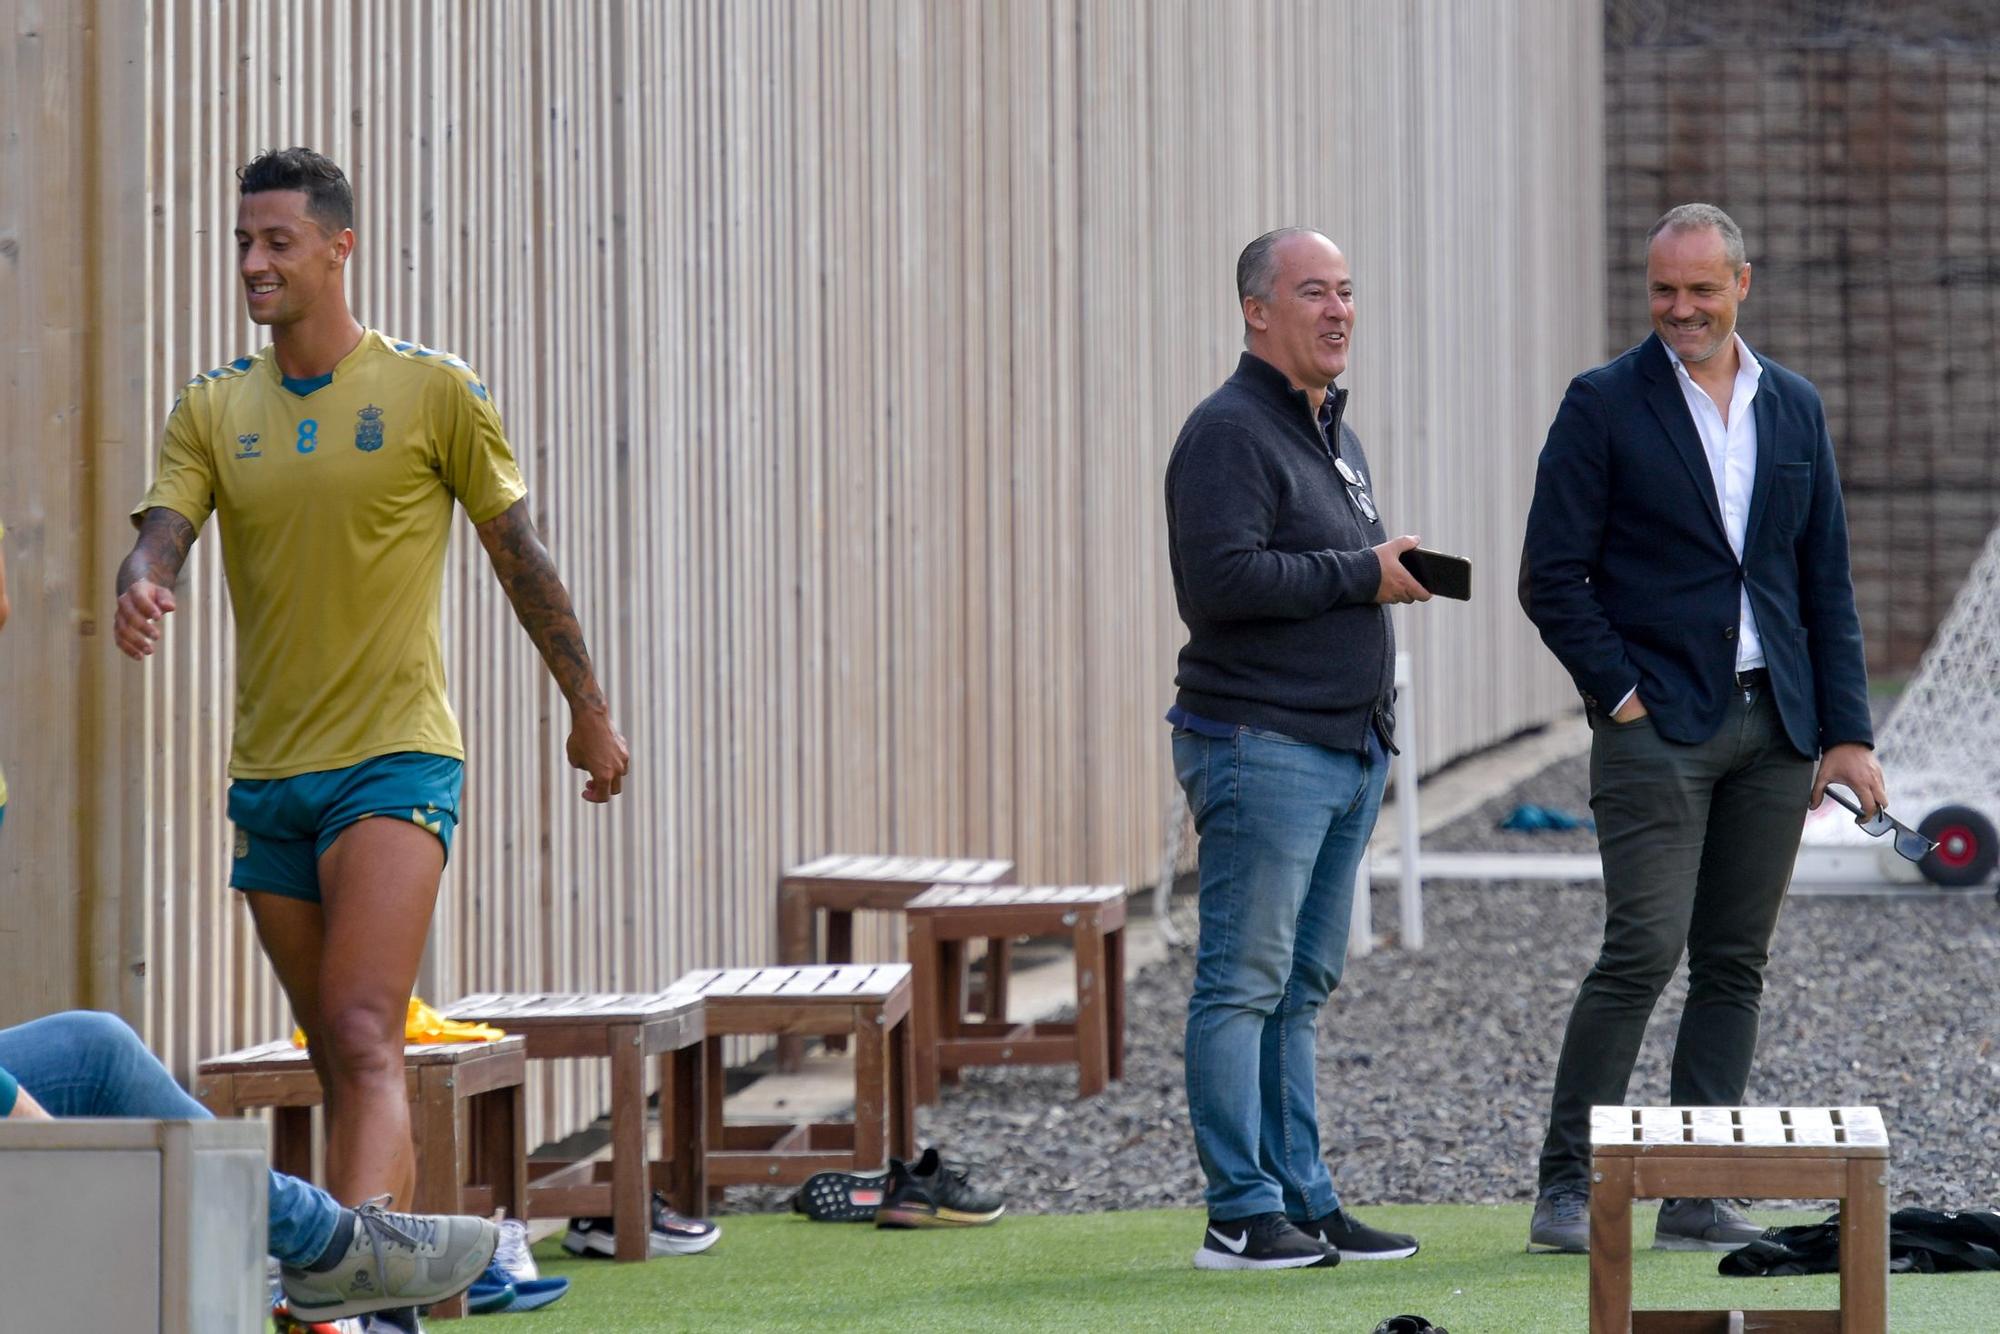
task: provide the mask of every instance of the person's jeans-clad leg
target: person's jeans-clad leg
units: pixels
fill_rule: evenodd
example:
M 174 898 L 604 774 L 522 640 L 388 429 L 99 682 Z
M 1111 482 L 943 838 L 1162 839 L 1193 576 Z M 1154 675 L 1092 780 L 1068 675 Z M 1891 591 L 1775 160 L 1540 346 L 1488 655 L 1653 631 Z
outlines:
M 107 1013 L 80 1011 L 50 1016 L 0 1031 L 0 1064 L 54 1117 L 210 1119 L 209 1111 L 187 1094 L 123 1019 Z M 303 1265 L 317 1258 L 327 1247 L 340 1216 L 340 1206 L 328 1195 L 304 1181 L 274 1171 L 269 1173 L 269 1253 L 285 1264 Z
M 1343 888 L 1329 872 L 1323 895 L 1311 896 L 1328 839 L 1360 801 L 1365 759 L 1254 731 L 1240 730 L 1231 738 L 1211 738 L 1181 731 L 1174 736 L 1176 766 L 1200 835 L 1200 932 L 1185 1051 L 1190 1113 L 1211 1216 L 1225 1221 L 1285 1209 L 1287 1189 L 1266 1165 L 1264 1053 L 1268 1026 L 1274 1047 L 1284 1024 L 1275 1023 L 1294 975 L 1297 936 L 1309 929 L 1317 949 L 1344 945 L 1353 867 Z M 1309 1045 L 1313 1012 L 1338 971 L 1320 970 L 1297 988 L 1297 1009 L 1287 1014 Z M 1305 1120 L 1312 1124 L 1310 1061 L 1291 1085 L 1303 1101 Z M 1291 1119 L 1276 1109 L 1270 1119 L 1283 1127 Z M 1312 1183 L 1298 1170 L 1300 1197 Z
M 1337 807 L 1343 793 L 1352 797 L 1345 810 L 1338 810 L 1323 840 L 1295 929 L 1293 965 L 1277 1012 L 1265 1021 L 1261 1042 L 1261 1165 L 1280 1183 L 1286 1214 L 1297 1222 L 1322 1218 L 1339 1206 L 1339 1197 L 1321 1154 L 1316 1097 L 1316 1022 L 1320 1009 L 1337 986 L 1345 965 L 1358 868 L 1375 824 L 1387 778 L 1387 763 L 1355 754 L 1329 751 L 1328 786 Z

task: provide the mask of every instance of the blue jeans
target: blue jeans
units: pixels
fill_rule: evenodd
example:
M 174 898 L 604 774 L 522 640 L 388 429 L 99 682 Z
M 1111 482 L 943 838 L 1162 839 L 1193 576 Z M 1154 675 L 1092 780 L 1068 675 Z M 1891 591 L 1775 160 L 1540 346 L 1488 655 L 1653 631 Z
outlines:
M 107 1013 L 77 1011 L 54 1015 L 0 1031 L 0 1064 L 53 1117 L 209 1119 L 211 1114 L 185 1092 L 124 1021 Z M 269 1174 L 269 1253 L 283 1263 L 302 1267 L 326 1251 L 342 1209 L 332 1197 L 307 1182 L 274 1171 Z
M 1338 983 L 1344 963 L 1356 873 L 1378 813 L 1388 769 L 1381 756 L 1334 750 L 1256 729 L 1242 728 L 1222 739 L 1176 730 L 1173 742 L 1176 770 L 1199 831 L 1199 943 L 1185 1039 L 1186 1079 L 1194 1138 L 1206 1180 L 1209 1216 L 1222 1221 L 1281 1211 L 1297 1221 L 1321 1217 L 1338 1207 L 1338 1196 L 1320 1154 L 1315 1085 L 1315 1025 L 1318 1011 Z

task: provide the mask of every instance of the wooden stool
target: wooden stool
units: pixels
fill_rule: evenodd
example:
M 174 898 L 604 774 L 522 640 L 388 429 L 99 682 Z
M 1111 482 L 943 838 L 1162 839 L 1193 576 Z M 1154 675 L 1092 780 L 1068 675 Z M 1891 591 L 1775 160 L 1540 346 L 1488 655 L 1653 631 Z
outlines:
M 965 1066 L 1070 1063 L 1078 1065 L 1078 1097 L 1095 1096 L 1110 1080 L 1122 1078 L 1124 1039 L 1124 938 L 1126 889 L 1122 886 L 988 887 L 939 885 L 912 899 L 906 907 L 909 956 L 916 970 L 916 1029 L 917 1097 L 921 1103 L 934 1102 L 940 1082 Z M 965 941 L 979 937 L 1058 936 L 1070 938 L 1075 954 L 1077 1013 L 1075 1021 L 1013 1024 L 989 1014 L 979 1023 L 965 1018 Z
M 915 1118 L 913 1101 L 910 966 L 897 964 L 692 971 L 676 982 L 667 995 L 697 997 L 705 1006 L 707 1176 L 713 1199 L 729 1184 L 796 1184 L 822 1170 L 881 1171 L 891 1154 L 908 1159 L 915 1155 Z M 726 1125 L 723 1120 L 722 1038 L 729 1035 L 822 1035 L 845 1034 L 854 1038 L 855 1111 L 852 1121 L 771 1125 Z
M 1879 1334 L 1887 1328 L 1888 1227 L 1886 1130 L 1876 1107 L 1813 1108 L 1599 1107 L 1592 1108 L 1592 1166 L 1589 1231 L 1589 1328 L 1592 1334 L 1683 1334 L 1711 1330 L 1819 1331 L 1828 1334 Z M 1764 1198 L 1834 1198 L 1841 1201 L 1840 1308 L 1833 1310 L 1634 1311 L 1631 1306 L 1631 1205 L 1633 1198 L 1717 1198 L 1748 1196 Z
M 703 1007 L 697 999 L 663 994 L 485 994 L 464 997 L 446 1009 L 450 1019 L 491 1024 L 522 1036 L 529 1060 L 598 1058 L 610 1060 L 611 1160 L 531 1161 L 524 1217 L 612 1217 L 620 1262 L 649 1258 L 650 1191 L 660 1189 L 680 1212 L 696 1217 L 706 1209 L 702 1081 Z M 658 1060 L 661 1155 L 656 1161 L 649 1153 L 645 1064 L 651 1057 Z
M 780 879 L 778 912 L 779 962 L 806 965 L 819 961 L 815 945 L 817 912 L 827 912 L 826 964 L 843 964 L 853 960 L 853 914 L 858 910 L 896 911 L 932 884 L 994 884 L 1013 875 L 1012 861 L 845 855 L 830 855 L 787 870 Z M 1004 938 L 989 939 L 982 1006 L 986 1018 L 1004 1018 L 1006 1009 L 1005 977 L 1010 961 L 1010 942 Z M 786 1035 L 778 1041 L 778 1066 L 786 1072 L 798 1070 L 804 1045 L 800 1037 Z M 841 1050 L 844 1038 L 833 1034 L 826 1041 L 827 1050 Z
M 489 1042 L 407 1045 L 405 1061 L 417 1174 L 414 1199 L 400 1206 L 413 1212 L 488 1215 L 501 1206 L 517 1216 L 526 1199 L 524 1094 L 525 1044 L 519 1036 Z M 274 1109 L 271 1162 L 277 1170 L 312 1180 L 312 1109 L 322 1101 L 322 1090 L 305 1052 L 279 1039 L 201 1062 L 194 1095 L 219 1118 L 262 1108 Z M 440 1319 L 464 1315 L 463 1296 L 431 1308 Z

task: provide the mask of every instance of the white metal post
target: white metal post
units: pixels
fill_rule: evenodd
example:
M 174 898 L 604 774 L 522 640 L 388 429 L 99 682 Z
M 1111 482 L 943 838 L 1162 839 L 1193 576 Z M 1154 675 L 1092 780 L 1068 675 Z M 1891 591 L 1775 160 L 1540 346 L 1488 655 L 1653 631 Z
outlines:
M 1424 944 L 1422 882 L 1419 860 L 1418 762 L 1410 656 L 1400 650 L 1397 654 L 1395 676 L 1398 692 L 1396 742 L 1400 753 L 1395 759 L 1393 768 L 1401 848 L 1401 872 L 1399 894 L 1401 944 L 1405 949 L 1420 950 Z
M 1371 900 L 1370 888 L 1371 882 L 1369 859 L 1365 852 L 1357 864 L 1352 905 L 1347 953 L 1349 958 L 1358 958 L 1371 953 L 1373 946 Z

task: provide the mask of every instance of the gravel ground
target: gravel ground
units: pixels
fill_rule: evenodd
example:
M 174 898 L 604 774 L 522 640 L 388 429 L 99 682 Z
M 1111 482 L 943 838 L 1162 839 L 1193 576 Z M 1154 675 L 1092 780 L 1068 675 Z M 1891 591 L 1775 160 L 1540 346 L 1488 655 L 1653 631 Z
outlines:
M 1601 892 L 1594 887 L 1436 882 L 1426 885 L 1427 950 L 1417 956 L 1388 948 L 1353 962 L 1321 1022 L 1319 1078 L 1324 1147 L 1342 1195 L 1352 1204 L 1527 1201 L 1564 1019 L 1602 933 Z M 1751 1102 L 1881 1105 L 1892 1132 L 1895 1197 L 1904 1203 L 1990 1208 L 2000 1195 L 2000 1120 L 1993 1115 L 2000 1068 L 1992 985 L 2000 973 L 2000 911 L 1991 892 L 1953 896 L 1797 897 L 1787 905 L 1774 947 Z M 1202 1184 L 1186 1119 L 1180 1052 L 1193 956 L 1181 949 L 1130 982 L 1126 1079 L 1096 1099 L 1074 1100 L 1074 1073 L 1060 1068 L 976 1069 L 919 1118 L 923 1139 L 973 1161 L 1018 1211 L 1065 1212 L 1199 1204 Z M 1587 814 L 1585 761 L 1561 761 L 1426 841 L 1439 849 L 1591 849 L 1590 833 L 1527 835 L 1495 830 L 1494 822 L 1520 800 Z M 1633 1101 L 1665 1102 L 1670 1041 L 1685 994 L 1684 970 L 1657 1008 L 1630 1092 Z M 732 1207 L 775 1207 L 784 1197 L 775 1192 L 733 1192 Z M 1394 922 L 1394 889 L 1378 895 L 1376 922 Z M 1191 900 L 1181 895 L 1176 910 L 1192 935 Z

